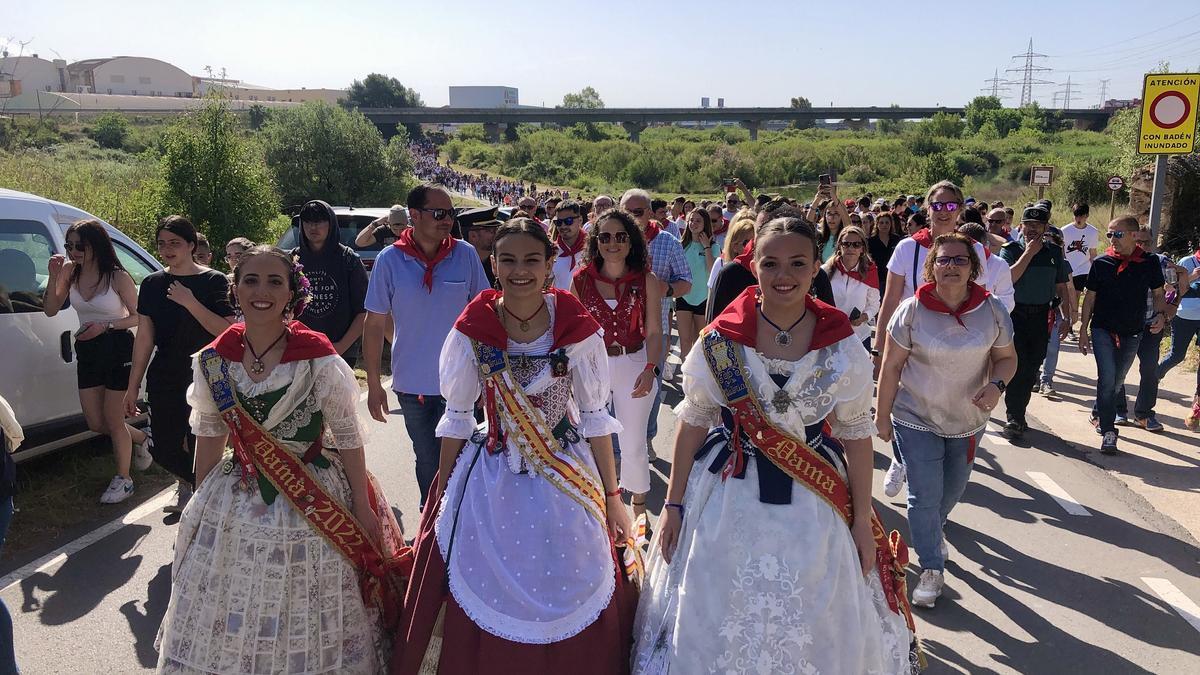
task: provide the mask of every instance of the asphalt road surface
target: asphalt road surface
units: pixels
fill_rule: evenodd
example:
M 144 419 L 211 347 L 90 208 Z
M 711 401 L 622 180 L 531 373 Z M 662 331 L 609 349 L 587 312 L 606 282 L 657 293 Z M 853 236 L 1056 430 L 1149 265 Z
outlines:
M 1088 457 L 1049 434 L 1036 431 L 1018 448 L 990 431 L 981 444 L 970 485 L 945 531 L 951 548 L 945 593 L 934 610 L 915 609 L 930 673 L 1200 673 L 1200 547 L 1188 531 L 1154 509 L 1149 502 Z M 156 662 L 155 638 L 170 593 L 170 569 L 177 521 L 158 509 L 168 496 L 165 492 L 69 548 L 40 551 L 41 559 L 4 562 L 0 595 L 13 613 L 18 662 L 25 673 L 132 673 L 152 671 Z M 411 448 L 398 413 L 385 425 L 369 420 L 363 403 L 360 410 L 368 428 L 368 461 L 410 533 L 419 519 Z M 885 523 L 907 533 L 901 497 L 878 502 Z M 666 404 L 661 410 L 658 455 L 669 458 L 674 418 Z M 669 463 L 656 460 L 651 510 L 660 510 Z M 877 440 L 876 475 L 880 484 L 890 450 Z M 667 404 L 678 402 L 678 392 L 671 391 Z

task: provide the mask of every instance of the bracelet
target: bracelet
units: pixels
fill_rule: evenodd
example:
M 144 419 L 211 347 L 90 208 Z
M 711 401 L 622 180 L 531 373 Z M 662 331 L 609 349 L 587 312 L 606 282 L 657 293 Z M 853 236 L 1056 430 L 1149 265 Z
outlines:
M 605 494 L 606 497 L 618 497 L 622 494 L 622 489 L 618 487 L 618 488 L 612 491 L 606 491 Z
M 663 507 L 677 509 L 681 518 L 682 518 L 684 514 L 685 508 L 683 504 L 679 503 L 666 502 Z

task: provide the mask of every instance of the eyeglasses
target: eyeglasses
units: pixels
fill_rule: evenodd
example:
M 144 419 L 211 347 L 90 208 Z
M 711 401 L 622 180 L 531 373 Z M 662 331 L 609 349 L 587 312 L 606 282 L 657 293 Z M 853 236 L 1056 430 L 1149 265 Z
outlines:
M 1108 239 L 1123 239 L 1127 232 L 1121 231 L 1110 231 L 1105 233 Z
M 629 242 L 629 234 L 626 232 L 611 233 L 603 232 L 597 234 L 597 241 L 601 244 L 607 245 L 615 238 L 615 242 L 618 244 L 624 244 Z
M 931 202 L 930 206 L 933 211 L 938 212 L 944 211 L 953 212 L 958 210 L 960 204 L 956 202 Z
M 453 208 L 446 209 L 440 208 L 435 208 L 431 209 L 419 207 L 408 207 L 412 210 L 421 211 L 430 213 L 434 220 L 441 220 L 454 217 L 454 212 Z
M 934 261 L 935 265 L 941 267 L 947 267 L 952 265 L 956 267 L 963 267 L 970 264 L 970 258 L 967 256 L 937 256 Z
M 644 208 L 631 208 L 627 210 L 634 216 L 639 218 L 643 216 L 648 210 Z
M 576 221 L 578 217 L 572 216 L 569 217 L 552 219 L 552 223 L 557 226 L 572 226 Z
M 862 241 L 843 241 L 838 244 L 844 248 L 848 248 L 859 249 L 863 248 L 864 244 Z
M 87 245 L 83 242 L 73 243 L 68 241 L 64 243 L 64 248 L 66 252 L 77 251 L 82 252 L 87 249 Z

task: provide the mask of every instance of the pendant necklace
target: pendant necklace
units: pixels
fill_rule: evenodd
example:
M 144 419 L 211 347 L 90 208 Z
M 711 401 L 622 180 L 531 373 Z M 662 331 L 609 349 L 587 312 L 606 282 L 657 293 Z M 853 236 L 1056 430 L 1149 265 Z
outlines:
M 759 313 L 765 321 L 778 331 L 774 338 L 776 344 L 783 347 L 790 345 L 792 341 L 792 337 L 790 333 L 807 315 L 807 305 L 801 316 L 789 327 L 785 329 L 776 324 L 765 315 L 760 304 L 759 307 Z
M 261 355 L 257 352 L 247 336 L 243 335 L 243 340 L 246 346 L 250 351 L 254 359 L 250 367 L 251 374 L 260 375 L 265 371 L 265 366 L 262 359 L 263 355 L 267 354 L 282 340 L 287 336 L 289 331 L 285 329 L 281 335 L 277 338 L 265 349 Z
M 506 304 L 502 305 L 505 312 L 520 323 L 518 323 L 521 330 L 526 332 L 530 330 L 530 321 L 540 314 L 546 306 L 544 299 L 536 311 L 527 318 L 522 318 L 511 311 Z

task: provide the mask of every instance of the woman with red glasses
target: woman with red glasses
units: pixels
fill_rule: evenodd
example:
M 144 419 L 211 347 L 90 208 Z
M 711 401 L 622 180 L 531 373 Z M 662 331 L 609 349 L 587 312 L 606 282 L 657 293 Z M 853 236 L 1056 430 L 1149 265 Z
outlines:
M 618 434 L 620 449 L 620 488 L 630 493 L 635 519 L 646 513 L 645 496 L 650 488 L 649 460 L 647 446 L 648 419 L 653 402 L 663 344 L 660 317 L 665 285 L 651 272 L 646 242 L 632 214 L 622 209 L 612 209 L 601 215 L 588 233 L 586 264 L 575 271 L 572 291 L 602 328 L 608 355 L 612 400 L 615 416 L 623 428 Z

